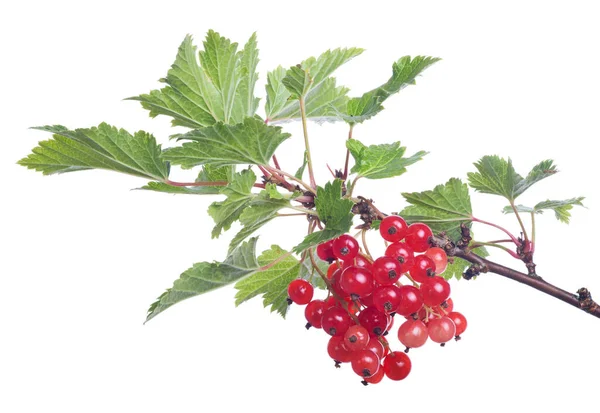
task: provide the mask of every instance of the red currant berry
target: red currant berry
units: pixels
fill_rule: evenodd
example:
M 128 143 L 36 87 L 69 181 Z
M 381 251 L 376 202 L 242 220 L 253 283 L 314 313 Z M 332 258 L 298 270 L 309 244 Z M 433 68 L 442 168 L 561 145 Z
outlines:
M 343 341 L 343 337 L 339 336 L 334 336 L 329 339 L 327 350 L 330 357 L 336 361 L 336 367 L 340 363 L 350 362 L 352 357 L 352 353 L 348 349 L 344 347 Z
M 418 312 L 422 308 L 423 304 L 423 299 L 419 289 L 410 285 L 406 285 L 399 287 L 400 299 L 400 303 L 396 310 L 397 313 L 403 316 L 409 316 Z
M 409 319 L 400 326 L 398 330 L 398 338 L 401 343 L 408 348 L 416 348 L 420 347 L 425 344 L 428 338 L 428 330 L 426 325 L 420 320 L 415 320 Z
M 459 337 L 459 336 L 463 334 L 467 327 L 467 321 L 464 315 L 458 312 L 450 312 L 447 316 L 452 320 L 456 327 L 455 336 Z
M 403 242 L 396 242 L 398 243 L 393 243 L 388 246 L 385 252 L 385 256 L 390 257 L 397 260 L 401 264 L 403 273 L 404 272 L 410 271 L 413 265 L 414 261 L 414 251 L 412 247 L 407 244 Z
M 358 319 L 361 325 L 365 327 L 369 332 L 369 334 L 375 336 L 379 336 L 383 334 L 386 330 L 388 322 L 387 317 L 385 313 L 381 312 L 374 307 L 368 307 L 359 312 Z
M 342 308 L 335 306 L 329 308 L 324 311 L 322 319 L 322 327 L 325 332 L 332 336 L 338 336 L 342 337 L 348 329 L 353 323 L 353 322 L 348 313 Z
M 380 361 L 376 354 L 369 350 L 360 350 L 353 352 L 351 363 L 353 369 L 355 373 L 362 377 L 370 377 L 376 373 L 380 365 Z
M 342 272 L 342 268 L 335 270 L 331 278 L 331 288 L 333 293 L 334 293 L 341 298 L 345 298 L 347 295 L 343 289 L 342 288 L 340 283 Z
M 333 240 L 330 240 L 325 242 L 318 245 L 316 249 L 317 255 L 321 260 L 331 263 L 335 260 L 335 257 L 333 253 Z
M 393 215 L 385 217 L 381 222 L 379 229 L 381 235 L 384 240 L 391 242 L 396 242 L 401 241 L 405 237 L 408 226 L 405 220 L 399 216 Z
M 435 264 L 433 260 L 429 257 L 425 255 L 417 255 L 414 259 L 414 264 L 410 271 L 410 274 L 413 279 L 414 280 L 420 283 L 427 281 L 431 276 L 435 275 Z
M 370 271 L 372 270 L 372 266 L 373 264 L 363 255 L 359 253 L 354 259 L 346 261 L 343 262 L 342 269 L 346 268 L 350 266 L 354 266 L 364 268 L 369 270 Z
M 338 301 L 336 300 L 334 296 L 329 296 L 325 301 L 324 309 L 326 310 L 327 309 L 334 306 L 338 305 Z
M 401 276 L 403 272 L 401 264 L 394 258 L 386 256 L 377 258 L 374 262 L 372 272 L 375 282 L 381 285 L 390 285 L 395 283 Z
M 342 300 L 345 302 L 336 301 L 335 305 L 341 308 L 347 309 L 348 313 L 354 314 L 358 313 L 360 309 L 356 302 L 350 297 L 346 297 Z
M 440 318 L 434 318 L 428 322 L 428 330 L 429 336 L 431 340 L 437 343 L 444 343 L 450 341 L 455 335 L 456 327 L 452 320 L 448 316 L 444 316 Z
M 446 270 L 448 262 L 447 255 L 443 249 L 438 247 L 431 247 L 424 252 L 424 256 L 425 255 L 432 259 L 435 264 L 435 273 L 438 275 L 442 274 Z
M 405 379 L 411 371 L 411 362 L 409 356 L 403 352 L 395 351 L 390 353 L 384 358 L 383 363 L 384 372 L 387 377 L 392 380 L 396 380 L 396 381 Z
M 359 251 L 359 245 L 356 239 L 349 235 L 345 234 L 333 240 L 333 253 L 335 257 L 343 261 L 353 260 L 357 255 Z
M 369 295 L 360 297 L 360 299 L 359 301 L 361 306 L 366 307 L 374 306 L 373 305 L 373 295 L 371 294 Z
M 387 343 L 387 342 L 384 337 L 376 337 L 378 338 L 374 338 L 370 339 L 365 349 L 369 350 L 375 353 L 380 360 L 387 354 L 387 347 L 384 346 L 381 341 Z
M 335 263 L 330 264 L 327 271 L 327 278 L 331 279 L 333 274 L 336 270 L 341 268 L 341 267 L 338 262 L 333 262 Z
M 424 304 L 430 307 L 438 306 L 450 296 L 450 284 L 443 278 L 438 276 L 434 276 L 427 280 L 421 284 L 420 289 Z
M 309 302 L 305 308 L 305 317 L 307 321 L 306 328 L 313 327 L 319 329 L 322 327 L 322 317 L 325 310 L 326 303 L 322 300 L 313 300 Z
M 366 385 L 369 384 L 375 384 L 381 382 L 384 376 L 384 373 L 383 366 L 380 365 L 376 373 L 368 377 L 365 377 L 362 383 Z
M 381 312 L 388 313 L 395 312 L 401 300 L 400 291 L 398 287 L 394 285 L 383 285 L 378 287 L 374 290 L 372 295 L 373 299 L 373 304 L 375 308 Z
M 451 312 L 453 311 L 453 302 L 452 298 L 447 298 L 445 301 L 445 305 L 444 302 L 438 306 L 434 307 L 434 312 L 441 315 L 447 315 Z
M 430 246 L 430 240 L 433 236 L 432 230 L 426 224 L 422 223 L 413 223 L 408 227 L 407 232 L 405 238 L 405 242 L 412 247 L 415 252 L 425 252 Z
M 308 304 L 312 299 L 314 293 L 314 289 L 312 285 L 307 281 L 303 279 L 296 279 L 291 282 L 288 286 L 288 295 L 290 300 L 295 303 L 301 305 Z
M 356 351 L 365 349 L 369 341 L 369 334 L 367 330 L 363 326 L 359 325 L 351 325 L 344 335 L 344 345 L 348 350 L 352 351 Z
M 371 272 L 364 268 L 353 266 L 348 266 L 342 273 L 340 277 L 340 285 L 344 291 L 354 299 L 371 294 L 373 290 L 373 278 Z

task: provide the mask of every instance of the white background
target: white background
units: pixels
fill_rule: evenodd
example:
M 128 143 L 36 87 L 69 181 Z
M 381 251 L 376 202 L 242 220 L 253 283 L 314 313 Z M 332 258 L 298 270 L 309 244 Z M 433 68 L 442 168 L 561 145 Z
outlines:
M 294 307 L 285 321 L 263 309 L 259 298 L 234 308 L 232 286 L 179 304 L 143 326 L 147 306 L 195 261 L 222 260 L 231 232 L 217 240 L 209 240 L 212 223 L 204 211 L 215 198 L 176 196 L 132 190 L 145 182 L 102 170 L 47 177 L 14 164 L 49 134 L 26 128 L 49 123 L 84 128 L 106 121 L 129 130 L 149 130 L 166 146 L 173 131 L 167 118 L 150 119 L 138 103 L 121 100 L 159 87 L 185 34 L 192 33 L 198 45 L 210 27 L 241 43 L 257 30 L 260 52 L 258 95 L 264 96 L 265 73 L 279 64 L 289 66 L 334 46 L 361 46 L 368 51 L 341 69 L 336 77 L 358 95 L 388 79 L 393 61 L 406 54 L 441 56 L 443 60 L 426 71 L 417 84 L 388 101 L 384 112 L 355 130 L 355 137 L 371 144 L 401 140 L 410 153 L 420 149 L 432 152 L 400 179 L 359 183 L 357 192 L 374 198 L 383 210 L 396 211 L 404 207 L 400 192 L 427 190 L 453 176 L 464 178 L 475 160 L 488 153 L 511 157 L 522 175 L 542 159 L 555 159 L 561 173 L 536 185 L 518 200 L 525 204 L 584 195 L 587 208 L 576 208 L 570 227 L 556 221 L 550 212 L 538 217 L 538 271 L 547 279 L 572 292 L 585 285 L 600 298 L 596 243 L 600 202 L 596 146 L 599 135 L 600 58 L 597 51 L 600 31 L 594 2 L 404 2 L 227 2 L 106 2 L 24 1 L 7 3 L 0 9 L 2 150 L 0 167 L 2 172 L 0 290 L 0 412 L 212 412 L 249 410 L 262 412 L 345 411 L 487 411 L 567 411 L 580 407 L 597 412 L 597 389 L 599 320 L 545 295 L 493 274 L 452 284 L 455 308 L 466 315 L 470 324 L 463 341 L 441 348 L 431 345 L 411 353 L 414 368 L 408 379 L 364 388 L 348 367 L 336 371 L 325 350 L 327 339 L 319 330 L 305 331 L 302 310 Z M 309 124 L 319 181 L 327 180 L 325 162 L 341 167 L 346 126 Z M 299 241 L 304 223 L 292 218 L 262 231 L 259 248 L 275 243 L 289 248 Z M 474 214 L 517 230 L 513 217 L 499 213 L 504 204 L 498 197 L 474 195 Z M 298 124 L 284 126 L 296 136 L 282 146 L 284 168 L 296 170 L 301 146 Z M 477 229 L 482 238 L 496 236 L 484 229 Z M 493 258 L 509 263 L 497 252 Z

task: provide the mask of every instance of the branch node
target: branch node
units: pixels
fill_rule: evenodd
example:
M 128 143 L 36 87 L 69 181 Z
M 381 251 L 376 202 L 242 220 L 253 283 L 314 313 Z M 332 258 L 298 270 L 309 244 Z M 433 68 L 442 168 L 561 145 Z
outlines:
M 461 223 L 460 227 L 461 231 L 461 238 L 457 243 L 457 247 L 461 249 L 466 249 L 472 239 L 470 230 L 468 226 L 464 223 Z
M 579 305 L 581 309 L 589 313 L 593 313 L 598 310 L 599 306 L 592 298 L 591 294 L 587 288 L 584 287 L 577 290 Z

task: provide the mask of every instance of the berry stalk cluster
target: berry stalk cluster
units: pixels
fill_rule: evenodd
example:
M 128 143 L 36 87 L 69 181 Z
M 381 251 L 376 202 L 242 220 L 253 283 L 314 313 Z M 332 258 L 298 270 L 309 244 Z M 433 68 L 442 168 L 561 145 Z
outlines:
M 385 377 L 394 380 L 403 380 L 410 373 L 412 366 L 408 353 L 409 349 L 421 347 L 429 340 L 442 345 L 454 338 L 458 340 L 467 327 L 466 318 L 460 313 L 453 311 L 450 284 L 440 275 L 445 271 L 448 261 L 445 250 L 432 246 L 433 235 L 431 229 L 423 223 L 414 223 L 409 226 L 401 216 L 391 215 L 382 220 L 379 231 L 387 246 L 384 255 L 375 259 L 362 252 L 358 241 L 347 233 L 317 246 L 316 251 L 319 258 L 331 264 L 323 277 L 328 289 L 328 295 L 323 299 L 313 299 L 314 287 L 307 279 L 294 279 L 288 286 L 289 302 L 305 306 L 306 327 L 320 329 L 330 336 L 327 349 L 337 368 L 343 363 L 350 363 L 354 372 L 362 378 L 362 384 L 378 383 Z M 404 351 L 393 351 L 386 337 L 392 331 L 394 319 L 399 316 L 404 318 L 396 333 L 399 340 L 405 347 Z

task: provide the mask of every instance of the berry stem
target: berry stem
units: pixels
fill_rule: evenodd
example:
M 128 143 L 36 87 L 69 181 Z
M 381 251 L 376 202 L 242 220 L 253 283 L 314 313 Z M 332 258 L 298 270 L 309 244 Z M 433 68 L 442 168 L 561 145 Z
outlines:
M 276 155 L 273 155 L 272 158 L 274 166 L 278 169 L 282 169 L 281 168 L 277 159 Z
M 502 231 L 509 236 L 511 240 L 516 246 L 520 246 L 521 244 L 517 238 L 507 230 L 504 228 L 496 224 L 486 221 L 477 218 L 473 216 L 471 216 L 471 221 L 476 222 L 494 227 Z
M 348 172 L 349 162 L 350 152 L 348 148 L 346 151 L 345 165 L 344 168 L 343 179 L 346 180 L 348 176 Z M 352 139 L 353 131 L 354 124 L 350 124 L 348 135 L 348 140 Z
M 308 253 L 311 263 L 313 267 L 317 272 L 320 276 L 326 285 L 329 291 L 340 304 L 357 325 L 361 325 L 356 315 L 349 311 L 348 303 L 344 299 L 334 292 L 330 281 L 327 277 L 318 267 L 315 261 L 313 254 L 313 249 L 311 248 Z
M 468 246 L 472 249 L 476 248 L 480 246 L 487 246 L 501 249 L 505 251 L 510 254 L 513 258 L 520 259 L 522 258 L 514 251 L 513 251 L 506 247 L 498 244 L 494 242 L 486 242 L 472 241 L 472 243 Z
M 361 176 L 359 174 L 352 182 L 348 191 L 348 196 L 351 197 L 353 193 L 356 183 Z
M 172 186 L 181 187 L 188 187 L 211 186 L 225 186 L 229 184 L 229 182 L 227 181 L 209 181 L 187 182 L 180 182 L 172 181 L 168 179 L 167 179 L 163 182 L 165 183 Z
M 523 234 L 524 240 L 525 240 L 527 244 L 528 239 L 529 241 L 528 236 L 525 227 L 518 211 L 515 205 L 514 206 L 514 201 L 512 201 L 511 200 L 510 205 L 513 210 L 521 228 L 521 230 Z
M 311 187 L 313 190 L 317 188 L 316 182 L 314 176 L 313 167 L 310 148 L 308 136 L 307 125 L 307 121 L 305 107 L 304 97 L 302 95 L 299 100 L 299 104 L 300 108 L 304 139 L 305 146 L 307 159 L 307 162 Z
M 530 252 L 533 254 L 535 250 L 535 212 L 532 211 L 531 214 L 531 239 Z
M 365 250 L 365 252 L 368 258 L 372 261 L 374 261 L 374 260 L 369 250 L 366 239 L 366 234 L 367 230 L 366 229 L 362 229 L 361 233 L 362 241 L 363 246 Z
M 294 181 L 301 185 L 307 190 L 312 193 L 316 195 L 316 193 L 314 189 L 307 183 L 298 178 L 291 174 L 277 168 L 272 167 L 267 165 L 261 165 L 271 173 L 276 173 L 286 177 L 293 181 Z
M 292 209 L 301 212 L 302 214 L 306 214 L 316 216 L 318 215 L 316 211 L 310 210 L 306 208 L 301 207 L 297 207 L 289 205 L 284 208 Z M 297 215 L 299 214 L 294 214 Z

